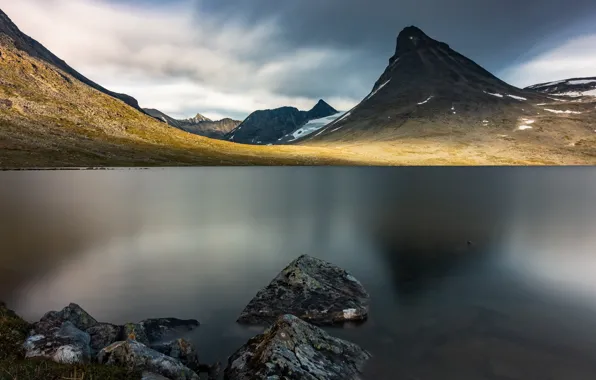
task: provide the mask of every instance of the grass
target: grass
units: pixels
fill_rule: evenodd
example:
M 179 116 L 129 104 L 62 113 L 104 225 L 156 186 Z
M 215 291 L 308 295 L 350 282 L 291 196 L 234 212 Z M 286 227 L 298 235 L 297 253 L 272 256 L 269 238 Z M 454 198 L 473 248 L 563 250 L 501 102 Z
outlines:
M 32 326 L 6 307 L 4 303 L 0 302 L 0 380 L 130 380 L 141 379 L 141 374 L 136 372 L 130 372 L 123 368 L 94 364 L 80 364 L 74 365 L 60 364 L 45 360 L 28 360 L 24 358 L 25 353 L 22 346 Z

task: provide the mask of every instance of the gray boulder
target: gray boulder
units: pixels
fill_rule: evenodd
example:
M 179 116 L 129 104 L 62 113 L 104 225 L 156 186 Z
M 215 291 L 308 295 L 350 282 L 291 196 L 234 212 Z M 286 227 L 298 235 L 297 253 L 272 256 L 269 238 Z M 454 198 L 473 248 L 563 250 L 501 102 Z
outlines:
M 41 358 L 60 363 L 70 364 L 85 363 L 89 361 L 91 354 L 89 334 L 80 330 L 70 321 L 65 321 L 59 330 L 47 335 L 37 334 L 29 337 L 24 343 L 25 355 L 26 358 Z
M 367 318 L 369 307 L 369 296 L 361 283 L 346 271 L 322 260 L 304 254 L 289 264 L 270 284 L 260 291 L 256 295 L 245 308 L 237 321 L 244 324 L 267 325 L 275 321 L 278 316 L 285 314 L 293 314 L 304 320 L 315 324 L 326 325 L 351 321 L 362 321 Z
M 229 358 L 227 367 L 224 373 L 226 380 L 270 380 L 274 379 L 295 380 L 353 380 L 360 379 L 363 368 L 366 362 L 372 356 L 367 352 L 356 345 L 331 336 L 319 328 L 307 323 L 292 315 L 285 315 L 278 318 L 274 324 L 262 334 L 251 339 Z
M 172 380 L 199 380 L 198 375 L 179 361 L 156 351 L 135 340 L 128 340 L 115 343 L 101 350 L 97 356 L 98 364 L 115 365 L 124 367 L 130 370 L 146 371 L 151 373 L 158 374 Z
M 142 373 L 142 377 L 141 380 L 171 380 L 158 374 L 153 373 L 145 371 L 145 372 Z
M 33 327 L 33 335 L 41 334 L 44 335 L 51 335 L 61 328 L 63 323 L 67 321 L 72 323 L 77 329 L 84 331 L 98 324 L 98 322 L 77 304 L 71 303 L 60 311 L 51 311 L 47 313 L 41 318 L 39 322 L 35 323 Z
M 197 352 L 193 345 L 189 342 L 183 339 L 176 339 L 174 341 L 152 345 L 151 348 L 163 354 L 178 360 L 186 366 L 195 371 L 199 371 L 200 364 Z
M 113 343 L 122 339 L 122 335 L 123 327 L 107 323 L 98 323 L 98 324 L 86 330 L 86 331 L 90 336 L 90 344 L 91 350 L 95 353 Z

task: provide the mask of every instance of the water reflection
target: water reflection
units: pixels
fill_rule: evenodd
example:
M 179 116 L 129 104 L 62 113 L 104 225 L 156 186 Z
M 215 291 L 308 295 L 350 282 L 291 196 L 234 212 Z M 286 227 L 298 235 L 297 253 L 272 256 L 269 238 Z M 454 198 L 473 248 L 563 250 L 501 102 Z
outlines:
M 380 169 L 333 168 L 204 168 L 73 172 L 0 172 L 0 296 L 31 321 L 70 302 L 78 302 L 98 319 L 118 323 L 162 316 L 199 319 L 203 325 L 192 337 L 205 360 L 222 360 L 254 333 L 233 323 L 249 299 L 292 259 L 305 252 L 333 262 L 355 273 L 372 295 L 371 320 L 354 329 L 332 330 L 333 334 L 358 343 L 375 353 L 367 374 L 373 379 L 485 379 L 583 379 L 596 371 L 595 266 L 596 178 L 594 169 L 551 168 L 547 169 L 429 168 Z

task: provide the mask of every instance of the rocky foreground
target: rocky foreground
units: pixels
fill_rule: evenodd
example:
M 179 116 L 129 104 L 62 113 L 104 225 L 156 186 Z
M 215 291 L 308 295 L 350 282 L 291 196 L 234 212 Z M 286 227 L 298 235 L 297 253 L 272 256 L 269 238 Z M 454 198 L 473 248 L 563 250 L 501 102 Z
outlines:
M 88 379 L 198 380 L 201 373 L 205 373 L 208 379 L 220 379 L 220 364 L 208 365 L 200 362 L 197 350 L 182 336 L 200 326 L 199 321 L 171 318 L 149 319 L 136 323 L 121 325 L 99 322 L 77 304 L 72 303 L 61 310 L 47 312 L 37 323 L 29 324 L 0 302 L 0 379 L 29 379 L 33 380 Z M 271 379 L 302 379 L 339 380 L 360 379 L 365 363 L 372 355 L 356 345 L 331 336 L 319 328 L 305 321 L 323 324 L 365 319 L 368 312 L 368 295 L 360 283 L 348 273 L 326 262 L 307 256 L 301 256 L 284 269 L 246 308 L 240 319 L 246 322 L 268 323 L 269 328 L 263 333 L 251 339 L 230 357 L 223 377 L 228 380 Z

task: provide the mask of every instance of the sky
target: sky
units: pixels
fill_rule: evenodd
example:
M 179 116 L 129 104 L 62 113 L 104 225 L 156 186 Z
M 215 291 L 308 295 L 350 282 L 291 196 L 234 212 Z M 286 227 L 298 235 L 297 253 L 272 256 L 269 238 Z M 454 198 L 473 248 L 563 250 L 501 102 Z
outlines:
M 111 90 L 128 94 L 138 99 L 142 107 L 158 109 L 174 117 L 185 118 L 200 113 L 213 119 L 230 117 L 241 120 L 254 110 L 290 106 L 308 110 L 321 98 L 339 110 L 349 110 L 367 95 L 394 53 L 396 37 L 400 30 L 409 25 L 418 26 L 430 36 L 444 42 L 511 84 L 521 87 L 537 83 L 573 77 L 596 76 L 596 0 L 352 0 L 10 0 L 0 0 L 0 8 L 24 31 L 88 78 Z

